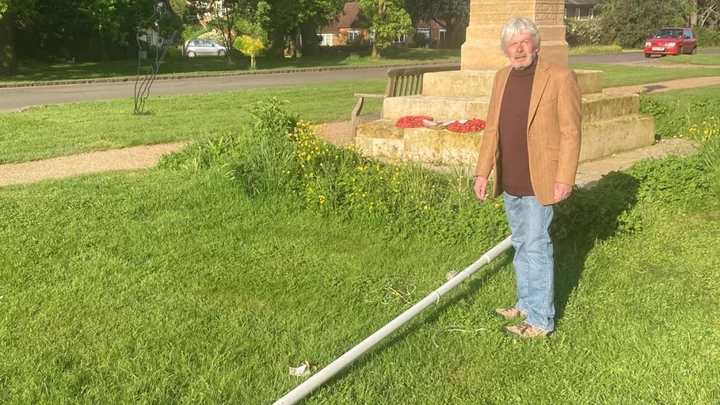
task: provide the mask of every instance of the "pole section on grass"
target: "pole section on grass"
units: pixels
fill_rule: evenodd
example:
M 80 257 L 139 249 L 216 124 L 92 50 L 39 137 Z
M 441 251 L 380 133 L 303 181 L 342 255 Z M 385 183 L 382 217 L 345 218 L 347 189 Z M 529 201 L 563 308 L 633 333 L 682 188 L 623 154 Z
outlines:
M 490 250 L 478 260 L 420 301 L 360 343 L 301 384 L 274 403 L 274 405 L 286 405 L 295 404 L 336 374 L 383 339 L 402 326 L 432 304 L 439 302 L 440 298 L 468 278 L 479 269 L 492 261 L 511 246 L 511 236 L 507 238 Z

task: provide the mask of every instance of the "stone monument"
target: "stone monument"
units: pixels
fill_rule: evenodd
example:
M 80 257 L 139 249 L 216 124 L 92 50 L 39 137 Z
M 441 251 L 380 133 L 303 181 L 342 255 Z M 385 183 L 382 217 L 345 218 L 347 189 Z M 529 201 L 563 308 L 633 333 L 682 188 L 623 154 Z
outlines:
M 460 167 L 473 170 L 483 133 L 455 133 L 450 131 L 425 128 L 402 129 L 395 126 L 395 122 L 405 115 L 428 115 L 439 121 L 486 118 L 495 72 L 510 64 L 500 47 L 501 27 L 514 16 L 526 17 L 536 21 L 542 41 L 539 56 L 549 62 L 568 65 L 568 48 L 563 20 L 564 0 L 470 0 L 470 22 L 461 55 L 461 71 L 426 73 L 423 77 L 422 95 L 386 98 L 383 103 L 382 119 L 358 125 L 355 146 L 364 154 L 378 158 L 412 160 L 431 165 Z M 583 130 L 580 161 L 599 159 L 620 152 L 653 145 L 654 139 L 654 117 L 638 115 L 640 97 L 636 94 L 618 95 L 606 95 L 602 93 L 604 74 L 600 71 L 576 71 L 583 96 Z

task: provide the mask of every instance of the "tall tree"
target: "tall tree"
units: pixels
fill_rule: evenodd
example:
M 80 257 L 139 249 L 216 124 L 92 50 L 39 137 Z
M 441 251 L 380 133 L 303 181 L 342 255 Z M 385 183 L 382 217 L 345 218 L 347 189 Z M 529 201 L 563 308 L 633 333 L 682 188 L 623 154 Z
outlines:
M 690 0 L 606 0 L 600 4 L 602 16 L 601 24 L 607 36 L 606 40 L 610 43 L 616 43 L 624 47 L 636 47 L 641 44 L 659 28 L 663 26 L 685 25 L 693 6 Z
M 223 44 L 227 50 L 226 55 L 228 63 L 232 63 L 232 52 L 234 41 L 236 37 L 236 26 L 240 20 L 251 18 L 255 4 L 248 0 L 223 0 L 219 2 L 210 2 L 208 9 L 214 16 L 209 25 L 218 29 L 221 33 L 223 37 Z M 201 0 L 201 3 L 206 4 L 207 2 Z
M 720 0 L 695 0 L 696 4 L 697 21 L 697 25 L 704 27 L 717 29 L 720 25 Z
M 382 49 L 389 47 L 392 43 L 393 39 L 406 34 L 411 30 L 412 26 L 411 18 L 403 6 L 402 0 L 360 0 L 361 8 L 363 12 L 371 21 L 370 28 L 374 34 L 374 38 L 372 52 L 373 57 L 379 58 Z
M 18 69 L 18 56 L 16 50 L 16 26 L 26 24 L 28 20 L 34 13 L 34 4 L 33 0 L 0 0 L 0 75 L 6 76 L 15 75 Z
M 271 7 L 267 28 L 272 40 L 272 46 L 274 54 L 281 55 L 288 42 L 291 50 L 300 48 L 299 39 L 302 38 L 302 48 L 304 54 L 313 54 L 317 47 L 317 41 L 316 37 L 318 28 L 325 25 L 342 12 L 345 0 L 268 0 Z
M 445 29 L 448 36 L 447 43 L 454 46 L 458 46 L 464 30 L 469 24 L 469 12 L 470 4 L 469 0 L 405 0 L 405 6 L 412 19 L 416 23 L 419 21 L 433 21 Z
M 236 38 L 234 42 L 234 48 L 251 58 L 250 69 L 256 69 L 256 57 L 265 49 L 267 41 L 267 33 L 264 27 L 267 25 L 270 6 L 265 0 L 259 0 L 254 10 L 249 13 L 248 17 L 239 21 L 236 25 L 236 29 L 240 37 Z

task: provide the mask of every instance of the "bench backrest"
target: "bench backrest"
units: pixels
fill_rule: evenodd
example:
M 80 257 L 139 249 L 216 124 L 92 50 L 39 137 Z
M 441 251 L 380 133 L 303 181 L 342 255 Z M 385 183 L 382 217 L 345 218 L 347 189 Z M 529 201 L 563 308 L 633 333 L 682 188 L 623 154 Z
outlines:
M 388 81 L 385 93 L 385 97 L 394 97 L 418 95 L 422 93 L 423 83 L 423 74 L 433 72 L 459 70 L 459 66 L 446 66 L 431 66 L 404 68 L 393 68 L 388 70 Z

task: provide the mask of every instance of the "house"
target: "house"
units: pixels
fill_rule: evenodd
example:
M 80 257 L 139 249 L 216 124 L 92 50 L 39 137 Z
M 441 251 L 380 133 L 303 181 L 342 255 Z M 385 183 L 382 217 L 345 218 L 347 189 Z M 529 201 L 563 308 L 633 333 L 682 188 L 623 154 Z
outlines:
M 359 2 L 349 2 L 345 4 L 343 13 L 334 21 L 319 30 L 318 35 L 322 37 L 320 42 L 320 46 L 338 46 L 356 44 L 370 41 L 370 33 L 367 19 L 361 14 Z
M 600 2 L 600 0 L 565 0 L 564 15 L 565 18 L 578 19 L 582 19 L 593 18 L 597 15 L 597 11 L 596 7 Z
M 337 19 L 318 31 L 318 35 L 322 37 L 320 42 L 320 46 L 339 46 L 366 43 L 371 42 L 371 34 L 368 28 L 369 24 L 369 20 L 362 14 L 359 2 L 349 2 L 345 4 L 343 13 Z M 420 21 L 414 29 L 414 30 L 429 39 L 428 43 L 440 43 L 444 42 L 447 31 L 434 21 L 426 22 Z M 412 35 L 409 33 L 396 38 L 394 43 L 405 44 L 412 42 Z
M 320 46 L 339 46 L 371 42 L 371 34 L 368 28 L 369 22 L 361 13 L 359 2 L 349 2 L 345 4 L 343 13 L 334 21 L 319 30 L 318 35 L 322 37 Z M 578 19 L 594 18 L 597 14 L 596 6 L 600 3 L 600 0 L 565 0 L 564 17 Z M 414 27 L 414 31 L 425 35 L 429 42 L 435 44 L 440 44 L 445 41 L 446 30 L 434 21 L 428 22 L 421 21 Z M 393 42 L 401 44 L 407 44 L 413 39 L 411 34 L 401 36 Z

